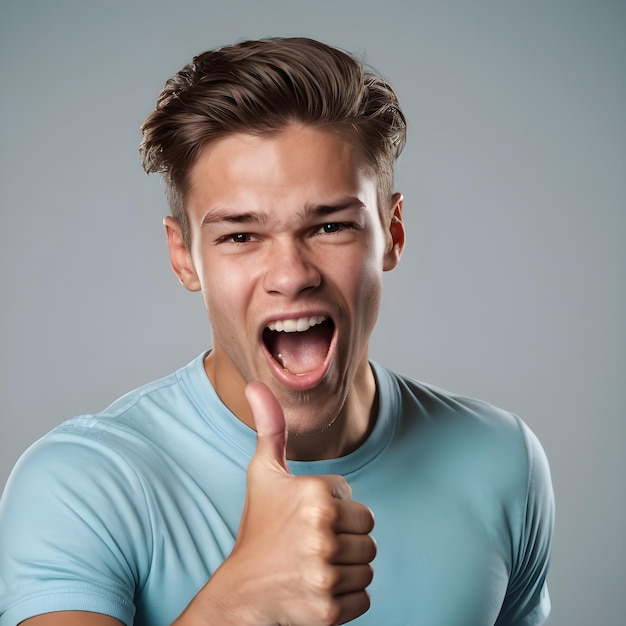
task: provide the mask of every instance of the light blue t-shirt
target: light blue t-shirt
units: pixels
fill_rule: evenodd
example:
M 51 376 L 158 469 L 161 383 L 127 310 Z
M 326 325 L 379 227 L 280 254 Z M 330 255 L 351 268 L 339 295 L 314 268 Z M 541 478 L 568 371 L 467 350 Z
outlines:
M 71 419 L 34 444 L 22 457 L 11 476 L 0 504 L 0 626 L 13 626 L 33 615 L 60 610 L 81 610 L 106 613 L 128 625 L 163 626 L 172 623 L 232 550 L 244 502 L 246 468 L 256 448 L 256 435 L 220 402 L 205 373 L 202 355 L 172 375 L 127 394 L 102 413 Z M 289 463 L 293 474 L 343 474 L 351 485 L 354 498 L 374 510 L 377 547 L 369 611 L 353 623 L 360 626 L 525 626 L 541 624 L 551 608 L 545 584 L 553 525 L 553 496 L 547 461 L 539 442 L 519 418 L 476 400 L 459 397 L 399 376 L 373 363 L 379 391 L 379 415 L 371 435 L 359 449 L 340 459 Z

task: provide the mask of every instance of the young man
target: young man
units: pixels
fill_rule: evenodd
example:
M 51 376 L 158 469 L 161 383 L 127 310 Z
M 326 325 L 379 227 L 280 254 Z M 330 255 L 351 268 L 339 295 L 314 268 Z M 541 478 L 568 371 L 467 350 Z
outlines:
M 203 293 L 214 337 L 212 349 L 172 375 L 124 396 L 101 414 L 77 418 L 62 425 L 27 451 L 11 477 L 0 511 L 0 625 L 209 625 L 326 625 L 343 623 L 442 626 L 542 624 L 550 610 L 545 582 L 552 535 L 553 499 L 547 462 L 538 441 L 518 418 L 478 401 L 458 397 L 402 377 L 368 360 L 368 343 L 379 311 L 382 272 L 396 267 L 403 249 L 402 196 L 393 192 L 393 163 L 405 143 L 405 121 L 393 89 L 345 53 L 307 39 L 277 39 L 243 43 L 200 55 L 167 83 L 144 127 L 141 150 L 146 170 L 163 174 L 172 214 L 164 224 L 173 270 L 185 288 Z

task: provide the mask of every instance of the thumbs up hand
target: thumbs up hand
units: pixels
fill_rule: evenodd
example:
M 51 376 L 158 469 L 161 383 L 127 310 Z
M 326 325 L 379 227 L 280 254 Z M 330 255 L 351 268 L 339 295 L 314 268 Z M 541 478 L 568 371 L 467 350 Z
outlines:
M 296 477 L 290 473 L 286 460 L 287 433 L 282 409 L 268 388 L 257 382 L 247 385 L 246 396 L 252 410 L 257 431 L 257 449 L 248 469 L 246 499 L 234 550 L 175 624 L 229 624 L 263 626 L 328 626 L 342 624 L 356 618 L 369 609 L 369 597 L 365 589 L 374 577 L 371 563 L 376 553 L 375 541 L 369 536 L 374 524 L 373 515 L 367 507 L 351 500 L 351 489 L 343 477 L 334 475 Z
M 285 420 L 282 409 L 269 389 L 263 383 L 253 382 L 246 387 L 245 394 L 253 414 L 257 436 L 257 448 L 253 461 L 260 463 L 267 463 L 269 468 L 273 463 L 276 469 L 282 469 L 284 473 L 290 474 L 286 461 L 286 455 L 287 433 Z

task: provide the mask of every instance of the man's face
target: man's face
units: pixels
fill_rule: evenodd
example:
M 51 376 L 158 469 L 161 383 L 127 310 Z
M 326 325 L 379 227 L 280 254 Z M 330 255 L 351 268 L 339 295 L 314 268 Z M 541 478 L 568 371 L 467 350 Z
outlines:
M 382 220 L 377 204 L 377 182 L 353 142 L 333 132 L 293 124 L 279 134 L 261 138 L 246 134 L 231 135 L 209 145 L 200 155 L 190 173 L 190 190 L 186 202 L 191 234 L 190 250 L 185 249 L 174 221 L 166 221 L 172 264 L 183 285 L 194 291 L 201 288 L 212 325 L 213 349 L 206 363 L 207 372 L 223 402 L 244 421 L 253 425 L 242 391 L 247 383 L 256 379 L 268 384 L 284 409 L 290 433 L 309 434 L 323 430 L 339 416 L 351 392 L 374 382 L 367 360 L 369 339 L 379 311 L 383 270 L 391 269 L 398 261 L 404 239 L 401 218 L 401 198 L 398 193 L 384 210 L 389 219 Z

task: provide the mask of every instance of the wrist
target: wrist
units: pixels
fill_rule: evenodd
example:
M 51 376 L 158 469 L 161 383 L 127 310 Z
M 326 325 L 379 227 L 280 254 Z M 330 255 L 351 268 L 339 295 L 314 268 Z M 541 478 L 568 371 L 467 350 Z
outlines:
M 229 558 L 216 571 L 210 579 L 170 626 L 271 626 L 259 620 L 252 607 L 248 607 L 241 593 L 242 581 L 235 576 L 231 576 Z

